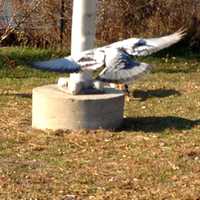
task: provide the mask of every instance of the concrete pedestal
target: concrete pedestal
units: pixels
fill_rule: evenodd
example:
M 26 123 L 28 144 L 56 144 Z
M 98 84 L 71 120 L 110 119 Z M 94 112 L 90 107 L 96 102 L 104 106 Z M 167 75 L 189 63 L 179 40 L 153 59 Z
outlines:
M 57 85 L 47 85 L 33 89 L 32 112 L 32 127 L 38 129 L 44 130 L 48 129 L 55 130 L 66 130 L 89 129 L 114 129 L 118 128 L 121 124 L 123 120 L 124 100 L 124 94 L 114 89 L 109 88 L 105 89 L 105 93 L 103 94 L 72 95 L 65 92 L 59 89 Z

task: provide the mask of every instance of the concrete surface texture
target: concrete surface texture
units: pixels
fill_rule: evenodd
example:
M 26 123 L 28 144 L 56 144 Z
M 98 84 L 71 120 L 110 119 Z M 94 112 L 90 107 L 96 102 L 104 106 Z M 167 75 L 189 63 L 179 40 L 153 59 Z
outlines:
M 54 130 L 66 130 L 89 129 L 114 129 L 118 128 L 121 124 L 123 120 L 124 104 L 124 94 L 112 88 L 106 88 L 104 94 L 72 95 L 66 92 L 59 89 L 57 85 L 48 85 L 40 87 L 33 89 L 32 112 L 32 127 L 38 129 L 45 130 L 49 129 Z

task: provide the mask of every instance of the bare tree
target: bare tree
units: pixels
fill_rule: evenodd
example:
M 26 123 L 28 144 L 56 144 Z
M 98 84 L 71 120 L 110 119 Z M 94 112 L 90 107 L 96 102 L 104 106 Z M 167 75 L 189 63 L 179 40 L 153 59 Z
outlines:
M 110 43 L 117 40 L 137 36 L 148 37 L 170 33 L 178 29 L 183 26 L 189 28 L 190 36 L 192 43 L 188 40 L 192 45 L 200 43 L 200 30 L 196 24 L 200 24 L 200 16 L 199 12 L 200 8 L 200 0 L 119 0 L 98 0 L 97 33 L 96 35 L 98 44 L 106 43 Z M 24 4 L 23 8 L 16 8 L 15 14 L 16 13 L 22 17 L 15 16 L 14 14 L 12 22 L 15 26 L 11 24 L 7 26 L 6 30 L 0 39 L 0 42 L 4 40 L 8 37 L 9 33 L 17 33 L 17 39 L 20 44 L 24 44 L 30 46 L 60 48 L 61 45 L 65 48 L 70 48 L 71 29 L 72 19 L 72 4 L 73 0 L 30 0 L 35 4 L 40 6 L 28 6 Z
M 5 30 L 3 33 L 0 38 L 0 44 L 9 37 L 10 34 L 16 31 L 20 30 L 21 26 L 22 26 L 28 21 L 29 21 L 32 16 L 32 15 L 36 13 L 40 7 L 42 3 L 42 0 L 34 0 L 29 4 L 23 2 L 23 4 L 19 6 L 21 7 L 16 7 L 16 8 L 9 6 L 9 11 L 7 10 L 8 15 L 7 26 L 6 25 Z

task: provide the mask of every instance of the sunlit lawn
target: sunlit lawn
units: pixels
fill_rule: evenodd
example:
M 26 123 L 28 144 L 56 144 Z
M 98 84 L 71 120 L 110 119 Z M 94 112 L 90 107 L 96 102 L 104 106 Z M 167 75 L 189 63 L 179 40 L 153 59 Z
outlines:
M 83 131 L 75 132 L 71 131 L 63 132 L 46 132 L 31 130 L 31 92 L 34 87 L 55 82 L 59 75 L 30 69 L 29 63 L 33 60 L 44 59 L 61 55 L 61 53 L 51 53 L 54 51 L 17 48 L 1 48 L 0 53 L 0 175 L 0 199 L 13 200 L 17 199 L 62 200 L 86 199 L 97 200 L 127 200 L 131 199 L 158 200 L 169 200 L 173 199 L 192 200 L 200 200 L 200 64 L 200 54 L 194 54 L 183 49 L 178 52 L 172 50 L 171 54 L 164 52 L 153 57 L 149 57 L 142 60 L 152 64 L 155 68 L 152 72 L 136 82 L 130 87 L 134 98 L 131 102 L 126 102 L 124 123 L 121 129 L 117 131 Z

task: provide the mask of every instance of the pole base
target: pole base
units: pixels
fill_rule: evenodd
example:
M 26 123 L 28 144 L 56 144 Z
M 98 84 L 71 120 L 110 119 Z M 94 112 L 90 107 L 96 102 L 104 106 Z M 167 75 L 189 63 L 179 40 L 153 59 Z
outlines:
M 48 85 L 40 87 L 33 89 L 32 112 L 32 127 L 37 129 L 44 130 L 68 130 L 91 129 L 115 129 L 119 128 L 122 123 L 123 119 L 124 105 L 124 94 L 116 89 L 110 88 L 105 88 L 105 92 L 102 94 L 72 95 L 59 89 L 58 85 Z

